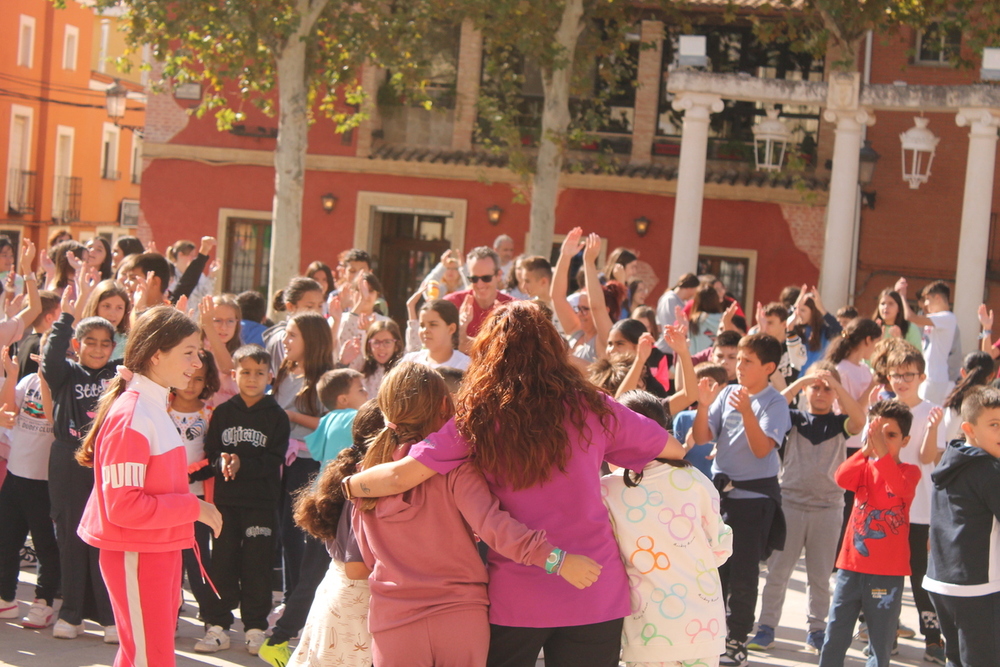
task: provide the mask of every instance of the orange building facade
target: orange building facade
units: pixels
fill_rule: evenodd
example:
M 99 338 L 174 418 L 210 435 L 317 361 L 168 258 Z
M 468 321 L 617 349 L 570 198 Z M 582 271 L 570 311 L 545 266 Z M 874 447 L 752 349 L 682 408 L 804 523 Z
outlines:
M 69 0 L 65 9 L 56 9 L 50 0 L 7 0 L 0 8 L 0 156 L 4 170 L 0 183 L 4 204 L 0 214 L 0 232 L 14 238 L 27 237 L 42 245 L 56 229 L 66 229 L 79 241 L 99 234 L 111 240 L 130 233 L 138 220 L 143 126 L 145 113 L 144 74 L 136 65 L 128 74 L 119 72 L 113 60 L 124 52 L 124 41 L 114 13 L 100 15 L 78 0 Z M 126 115 L 117 126 L 107 115 L 105 91 L 117 78 L 129 91 Z

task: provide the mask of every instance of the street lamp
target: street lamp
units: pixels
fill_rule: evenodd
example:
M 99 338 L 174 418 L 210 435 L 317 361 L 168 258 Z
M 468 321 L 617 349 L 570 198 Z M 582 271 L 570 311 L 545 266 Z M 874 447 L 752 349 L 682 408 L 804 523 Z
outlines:
M 931 172 L 931 167 L 939 139 L 928 129 L 929 119 L 922 117 L 915 117 L 915 126 L 900 134 L 903 180 L 909 183 L 911 189 L 918 189 L 920 184 L 927 182 Z
M 636 232 L 639 237 L 644 237 L 647 233 L 649 229 L 650 224 L 650 220 L 644 216 L 641 216 L 634 219 L 634 223 Z
M 870 209 L 875 209 L 876 193 L 874 190 L 865 190 L 871 184 L 873 179 L 876 164 L 881 157 L 879 153 L 873 149 L 870 141 L 865 140 L 859 155 L 859 173 L 858 180 L 861 187 L 861 201 L 862 205 Z
M 779 111 L 773 107 L 766 111 L 766 118 L 752 128 L 754 138 L 756 169 L 766 171 L 781 171 L 786 150 L 791 134 L 784 122 L 779 119 Z
M 141 136 L 143 127 L 139 126 L 135 126 L 125 125 L 120 122 L 125 116 L 128 92 L 128 89 L 121 85 L 118 79 L 115 79 L 113 83 L 106 91 L 106 110 L 108 115 L 116 126 L 121 128 L 130 130 L 137 133 Z

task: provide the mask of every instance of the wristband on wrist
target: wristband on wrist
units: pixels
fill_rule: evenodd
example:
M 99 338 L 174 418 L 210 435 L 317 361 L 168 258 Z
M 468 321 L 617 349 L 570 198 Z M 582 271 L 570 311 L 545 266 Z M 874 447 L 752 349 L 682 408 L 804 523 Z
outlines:
M 984 329 L 979 336 L 980 339 L 984 339 L 990 337 L 992 333 L 992 329 Z
M 552 550 L 547 558 L 545 568 L 547 573 L 552 574 L 558 574 L 565 559 L 566 553 L 561 549 L 557 547 Z
M 345 500 L 353 500 L 354 496 L 351 491 L 350 482 L 353 475 L 349 475 L 343 479 L 341 483 L 341 487 Z

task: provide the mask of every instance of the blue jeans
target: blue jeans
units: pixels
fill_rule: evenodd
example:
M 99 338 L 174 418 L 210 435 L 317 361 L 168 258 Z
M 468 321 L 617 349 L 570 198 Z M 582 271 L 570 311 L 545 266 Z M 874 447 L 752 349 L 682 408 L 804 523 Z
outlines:
M 899 621 L 904 580 L 904 576 L 876 575 L 859 573 L 841 569 L 837 573 L 836 584 L 829 614 L 825 640 L 819 659 L 819 667 L 842 667 L 853 636 L 859 613 L 864 613 L 868 631 L 871 654 L 867 662 L 867 667 L 888 667 L 890 663 L 890 654 Z

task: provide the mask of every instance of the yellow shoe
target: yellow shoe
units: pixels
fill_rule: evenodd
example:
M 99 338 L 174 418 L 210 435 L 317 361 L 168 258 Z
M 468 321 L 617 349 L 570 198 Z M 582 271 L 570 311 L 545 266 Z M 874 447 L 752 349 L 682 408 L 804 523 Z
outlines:
M 286 667 L 291 656 L 291 652 L 287 641 L 277 644 L 272 644 L 269 638 L 265 643 L 260 646 L 258 656 L 273 667 Z

